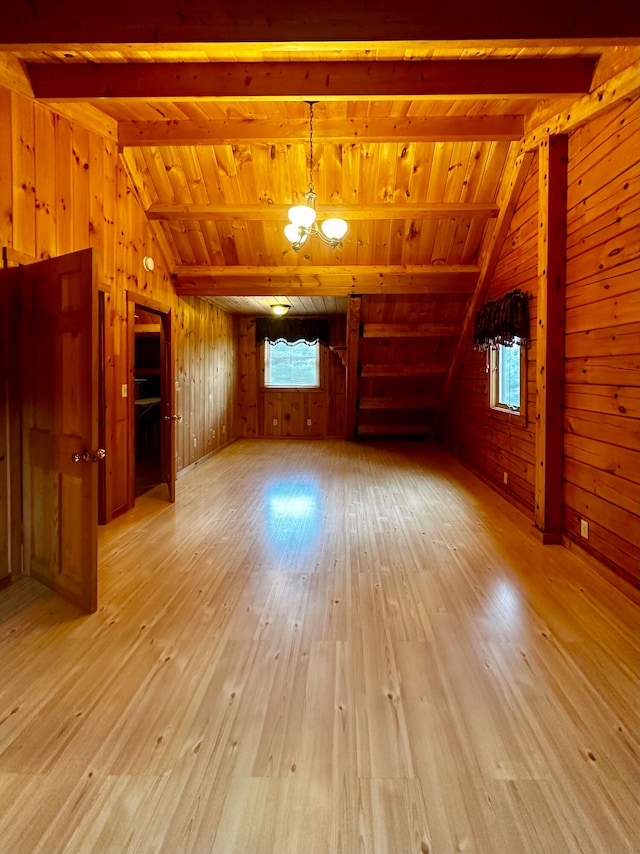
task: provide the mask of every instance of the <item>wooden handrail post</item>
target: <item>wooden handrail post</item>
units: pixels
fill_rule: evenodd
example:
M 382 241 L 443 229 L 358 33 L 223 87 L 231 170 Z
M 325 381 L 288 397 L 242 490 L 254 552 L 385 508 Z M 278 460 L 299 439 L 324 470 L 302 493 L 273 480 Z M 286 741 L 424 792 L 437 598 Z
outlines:
M 348 299 L 347 327 L 346 384 L 346 439 L 353 440 L 356 436 L 356 411 L 359 353 L 360 324 L 361 310 L 361 296 L 353 296 Z

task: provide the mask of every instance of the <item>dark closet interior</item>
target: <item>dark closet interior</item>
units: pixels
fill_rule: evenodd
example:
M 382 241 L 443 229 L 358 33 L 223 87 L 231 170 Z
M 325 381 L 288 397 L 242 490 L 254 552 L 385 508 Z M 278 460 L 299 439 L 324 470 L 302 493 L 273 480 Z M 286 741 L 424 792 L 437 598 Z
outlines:
M 147 491 L 162 481 L 161 460 L 161 372 L 160 318 L 152 313 L 136 307 L 135 339 L 135 491 L 137 496 Z

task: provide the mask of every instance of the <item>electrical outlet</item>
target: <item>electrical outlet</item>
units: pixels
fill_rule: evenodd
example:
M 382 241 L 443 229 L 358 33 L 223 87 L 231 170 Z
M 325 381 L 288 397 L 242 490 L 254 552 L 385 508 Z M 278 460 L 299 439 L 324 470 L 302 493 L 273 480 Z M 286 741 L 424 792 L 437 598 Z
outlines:
M 508 482 L 508 474 L 505 470 L 503 473 L 503 480 L 504 484 L 507 484 Z
M 272 424 L 273 422 L 273 426 L 278 426 L 278 419 L 276 418 L 274 418 Z
M 310 418 L 308 418 L 306 422 L 307 426 L 312 426 L 312 419 Z
M 584 519 L 580 519 L 580 534 L 583 539 L 588 539 L 589 535 L 589 526 L 588 521 Z
M 226 425 L 223 424 L 221 430 L 224 435 L 226 432 Z
M 128 388 L 127 384 L 122 384 L 121 393 L 122 398 L 127 398 L 128 396 Z
M 211 431 L 211 438 L 214 439 L 216 435 L 216 431 L 217 430 L 213 429 Z
M 196 448 L 197 446 L 197 438 L 194 434 L 193 436 L 193 447 Z

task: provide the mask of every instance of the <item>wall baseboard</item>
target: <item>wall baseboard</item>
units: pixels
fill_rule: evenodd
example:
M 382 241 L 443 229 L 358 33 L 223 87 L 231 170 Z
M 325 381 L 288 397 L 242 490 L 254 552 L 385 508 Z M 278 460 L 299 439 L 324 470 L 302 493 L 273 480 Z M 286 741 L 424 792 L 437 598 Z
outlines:
M 609 564 L 590 552 L 565 532 L 561 534 L 544 535 L 533 526 L 532 512 L 515 496 L 509 494 L 493 481 L 465 460 L 460 457 L 445 445 L 442 446 L 463 466 L 471 472 L 482 482 L 530 519 L 532 523 L 532 534 L 546 544 L 559 544 L 571 551 L 585 561 L 591 569 L 603 577 L 635 603 L 640 604 L 640 590 L 636 585 L 635 580 L 631 578 L 620 568 L 613 564 Z
M 210 458 L 231 445 L 237 440 L 237 437 L 226 442 L 197 460 L 193 463 L 180 470 L 176 475 L 176 480 L 178 480 L 202 464 Z
M 607 563 L 589 551 L 569 535 L 563 534 L 562 545 L 580 557 L 594 571 L 603 577 L 638 605 L 640 603 L 640 590 L 633 579 L 629 578 L 623 570 L 615 565 Z

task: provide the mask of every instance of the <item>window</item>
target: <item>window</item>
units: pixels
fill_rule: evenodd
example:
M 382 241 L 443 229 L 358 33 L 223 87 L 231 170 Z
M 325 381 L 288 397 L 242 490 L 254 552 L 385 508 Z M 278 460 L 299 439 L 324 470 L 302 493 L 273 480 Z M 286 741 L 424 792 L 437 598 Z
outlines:
M 265 339 L 264 346 L 264 381 L 265 387 L 276 388 L 318 388 L 320 384 L 320 345 L 318 341 L 310 344 L 303 340 L 290 343 L 280 340 L 274 343 Z
M 522 357 L 520 345 L 516 344 L 509 346 L 500 344 L 491 349 L 491 364 L 490 403 L 491 407 L 519 414 L 521 409 L 521 380 L 522 374 L 521 361 Z

